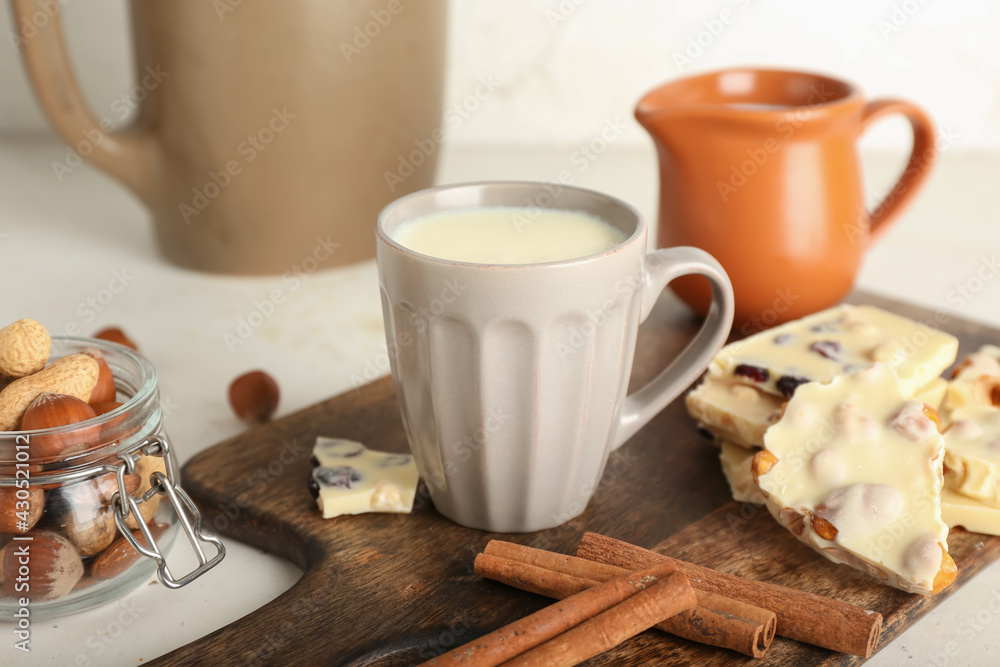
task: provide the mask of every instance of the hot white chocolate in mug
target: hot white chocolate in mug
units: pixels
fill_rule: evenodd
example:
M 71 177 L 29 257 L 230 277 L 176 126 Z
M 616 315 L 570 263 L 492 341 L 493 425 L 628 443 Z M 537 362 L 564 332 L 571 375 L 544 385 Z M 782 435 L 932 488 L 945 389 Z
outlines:
M 399 226 L 392 236 L 393 240 L 410 250 L 441 259 L 473 263 L 510 265 L 544 263 L 584 257 L 602 252 L 622 243 L 628 237 L 622 230 L 599 218 L 580 211 L 557 209 L 530 209 L 519 207 L 478 207 L 436 213 L 416 218 Z
M 732 292 L 722 267 L 703 251 L 681 247 L 648 252 L 646 223 L 631 206 L 605 194 L 568 186 L 523 182 L 491 182 L 441 186 L 402 197 L 382 211 L 376 226 L 378 272 L 390 363 L 407 440 L 436 511 L 462 525 L 492 532 L 528 532 L 555 527 L 582 513 L 597 488 L 610 455 L 698 377 L 727 337 L 732 319 Z M 639 326 L 670 279 L 695 272 L 710 279 L 715 306 L 690 346 L 642 390 L 627 393 Z

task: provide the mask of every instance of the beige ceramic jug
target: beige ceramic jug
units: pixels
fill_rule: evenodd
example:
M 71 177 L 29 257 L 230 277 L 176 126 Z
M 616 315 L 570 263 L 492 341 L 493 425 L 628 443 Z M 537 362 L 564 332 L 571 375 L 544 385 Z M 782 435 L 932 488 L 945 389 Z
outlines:
M 446 14 L 445 1 L 363 0 L 349 3 L 312 0 L 133 0 L 130 5 L 135 56 L 136 85 L 120 101 L 140 109 L 131 128 L 112 130 L 116 107 L 103 119 L 89 109 L 73 74 L 62 33 L 58 2 L 47 0 L 11 0 L 19 33 L 16 41 L 42 107 L 68 147 L 130 188 L 151 210 L 160 249 L 172 262 L 198 270 L 242 274 L 283 274 L 313 257 L 323 269 L 374 257 L 374 219 L 389 201 L 432 184 L 440 137 Z

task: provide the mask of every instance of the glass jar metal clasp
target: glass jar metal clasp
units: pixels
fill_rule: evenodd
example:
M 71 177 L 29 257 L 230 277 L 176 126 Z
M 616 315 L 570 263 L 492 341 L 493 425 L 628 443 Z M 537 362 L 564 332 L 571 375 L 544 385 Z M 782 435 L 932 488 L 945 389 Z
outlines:
M 178 472 L 167 438 L 162 435 L 151 435 L 117 455 L 120 460 L 116 470 L 118 489 L 111 500 L 115 510 L 115 522 L 119 531 L 139 553 L 155 560 L 158 564 L 157 575 L 161 583 L 172 589 L 180 588 L 200 576 L 219 563 L 225 557 L 225 546 L 217 537 L 203 530 L 201 514 L 189 496 L 178 484 Z M 133 511 L 136 517 L 141 517 L 139 506 L 157 494 L 164 494 L 169 500 L 178 518 L 182 529 L 199 561 L 199 566 L 179 579 L 174 577 L 148 525 L 141 519 L 136 521 L 147 545 L 140 544 L 133 532 L 124 522 Z M 166 462 L 167 475 L 157 471 L 153 472 L 150 479 L 152 488 L 136 499 L 127 493 L 125 475 L 134 473 L 136 462 L 143 456 L 162 456 Z M 209 559 L 202 546 L 206 544 L 213 544 L 216 550 L 215 556 Z

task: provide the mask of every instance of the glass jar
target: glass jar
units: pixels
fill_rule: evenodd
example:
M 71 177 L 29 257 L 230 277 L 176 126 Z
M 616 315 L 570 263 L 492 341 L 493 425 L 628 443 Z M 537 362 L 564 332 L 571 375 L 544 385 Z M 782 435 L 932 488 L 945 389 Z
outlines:
M 161 583 L 171 588 L 183 586 L 221 561 L 226 551 L 219 539 L 202 531 L 200 515 L 188 495 L 180 488 L 177 464 L 163 429 L 156 374 L 150 362 L 129 348 L 102 340 L 53 336 L 52 359 L 76 353 L 99 353 L 111 369 L 120 406 L 85 421 L 55 428 L 0 433 L 0 617 L 10 619 L 59 616 L 102 604 L 132 591 L 155 570 Z M 200 562 L 195 570 L 177 579 L 171 572 L 164 557 L 179 529 L 184 531 Z M 210 559 L 203 546 L 214 545 L 215 554 Z

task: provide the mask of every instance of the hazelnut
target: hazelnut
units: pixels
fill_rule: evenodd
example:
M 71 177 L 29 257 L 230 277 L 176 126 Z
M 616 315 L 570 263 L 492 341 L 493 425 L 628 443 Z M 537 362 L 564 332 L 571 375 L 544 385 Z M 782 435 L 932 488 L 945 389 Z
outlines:
M 857 440 L 873 436 L 877 431 L 879 427 L 872 415 L 862 407 L 850 402 L 842 402 L 835 407 L 833 415 L 833 422 L 838 435 L 848 440 Z
M 891 424 L 895 431 L 910 441 L 915 442 L 928 438 L 937 433 L 940 421 L 939 416 L 937 424 L 925 409 L 925 404 L 919 401 L 910 400 L 905 403 L 903 407 L 891 420 Z M 935 410 L 934 415 L 938 415 Z
M 276 409 L 279 401 L 280 391 L 276 381 L 266 372 L 257 370 L 246 373 L 237 378 L 230 384 L 228 392 L 230 405 L 237 416 L 243 421 L 251 425 L 257 425 L 265 423 L 270 420 Z
M 42 515 L 45 503 L 44 491 L 39 487 L 35 486 L 24 489 L 19 489 L 13 486 L 0 486 L 0 534 L 13 535 L 18 535 L 26 533 L 38 522 Z
M 92 406 L 101 403 L 112 401 L 116 399 L 117 392 L 112 371 L 101 353 L 96 350 L 88 350 L 83 353 L 97 360 L 99 370 L 97 383 L 92 392 L 88 402 Z
M 117 475 L 113 473 L 109 473 L 96 478 L 94 481 L 97 486 L 102 504 L 106 505 L 110 505 L 114 494 L 119 491 L 117 479 Z M 127 494 L 134 495 L 141 485 L 141 479 L 138 470 L 136 473 L 124 475 Z
M 30 404 L 21 420 L 21 430 L 29 431 L 66 426 L 91 419 L 97 415 L 92 408 L 81 399 L 67 395 L 47 392 L 39 394 Z M 62 433 L 45 435 L 29 436 L 30 450 L 34 457 L 51 457 L 84 449 L 95 440 L 98 432 L 97 428 L 82 428 Z
M 84 567 L 81 559 L 70 541 L 55 532 L 43 530 L 29 532 L 30 540 L 9 542 L 0 552 L 0 568 L 3 574 L 2 588 L 5 594 L 11 597 L 27 597 L 34 601 L 56 600 L 70 592 L 83 575 Z
M 113 542 L 116 534 L 116 527 L 114 519 L 114 509 L 111 505 L 109 497 L 105 498 L 106 491 L 102 491 L 100 481 L 91 479 L 60 487 L 49 492 L 47 526 L 59 529 L 75 546 L 79 554 L 83 557 L 93 556 L 105 549 Z
M 133 420 L 129 423 L 130 411 L 123 411 L 103 419 L 99 439 L 101 443 L 106 444 L 127 439 L 141 429 L 142 425 L 137 423 Z M 98 416 L 106 415 L 121 408 L 123 404 L 117 401 L 110 401 L 91 405 Z
M 117 532 L 114 516 L 114 508 L 109 507 L 89 512 L 79 511 L 72 514 L 63 529 L 67 537 L 76 547 L 80 555 L 86 557 L 93 556 L 107 548 L 113 541 Z
M 142 556 L 123 535 L 115 540 L 112 545 L 98 556 L 91 565 L 91 574 L 96 578 L 102 580 L 111 579 L 123 573 L 140 560 Z M 151 534 L 155 540 L 166 530 L 167 524 L 151 524 L 149 528 Z M 141 531 L 133 529 L 132 534 L 140 545 L 148 546 Z
M 103 415 L 116 409 L 122 406 L 122 403 L 114 400 L 104 402 L 92 403 L 91 405 L 97 416 Z
M 138 346 L 125 334 L 121 328 L 115 327 L 108 327 L 94 334 L 94 338 L 104 340 L 122 345 L 138 352 Z

